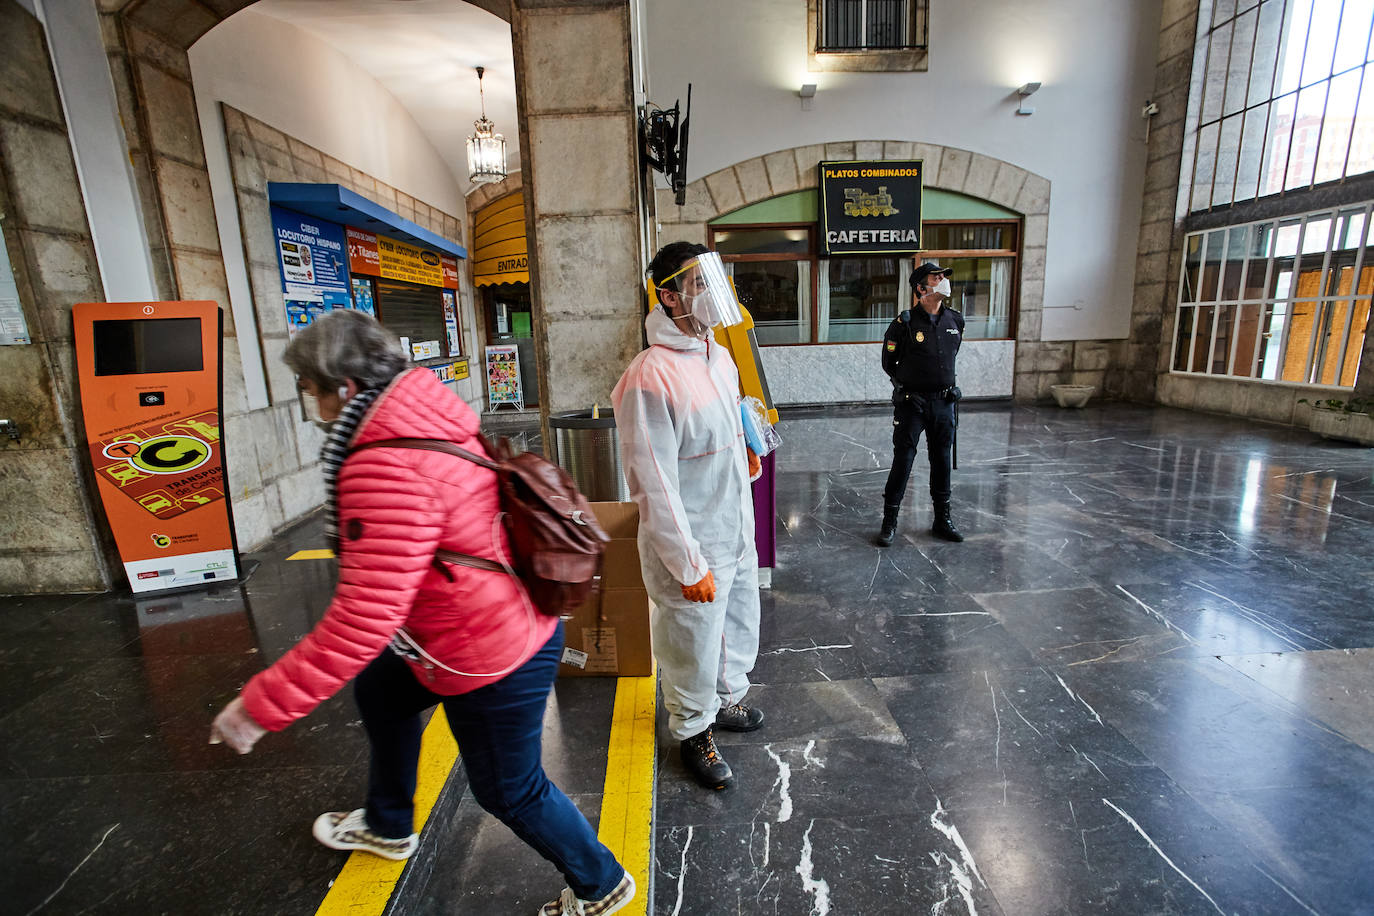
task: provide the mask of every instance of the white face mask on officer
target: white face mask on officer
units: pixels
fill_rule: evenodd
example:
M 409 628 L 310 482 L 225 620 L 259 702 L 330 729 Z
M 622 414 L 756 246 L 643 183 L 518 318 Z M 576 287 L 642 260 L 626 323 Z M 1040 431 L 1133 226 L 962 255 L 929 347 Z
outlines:
M 943 276 L 937 284 L 933 287 L 933 291 L 945 298 L 949 298 L 952 293 L 950 281 L 947 276 Z

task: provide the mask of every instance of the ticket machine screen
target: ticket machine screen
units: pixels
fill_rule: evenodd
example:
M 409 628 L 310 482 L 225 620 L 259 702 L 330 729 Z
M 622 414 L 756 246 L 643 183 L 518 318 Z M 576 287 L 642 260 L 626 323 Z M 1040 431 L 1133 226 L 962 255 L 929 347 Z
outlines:
M 163 319 L 99 320 L 93 321 L 94 375 L 100 376 L 199 371 L 203 369 L 201 320 L 197 318 L 167 318 Z

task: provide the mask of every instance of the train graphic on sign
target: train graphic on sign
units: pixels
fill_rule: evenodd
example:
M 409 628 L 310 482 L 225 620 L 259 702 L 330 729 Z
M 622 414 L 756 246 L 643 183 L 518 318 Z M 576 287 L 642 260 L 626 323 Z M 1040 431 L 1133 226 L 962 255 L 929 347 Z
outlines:
M 901 211 L 893 206 L 893 198 L 887 191 L 887 186 L 880 186 L 876 193 L 869 193 L 860 188 L 845 188 L 844 193 L 845 202 L 843 206 L 844 215 L 851 217 L 876 216 L 893 216 Z

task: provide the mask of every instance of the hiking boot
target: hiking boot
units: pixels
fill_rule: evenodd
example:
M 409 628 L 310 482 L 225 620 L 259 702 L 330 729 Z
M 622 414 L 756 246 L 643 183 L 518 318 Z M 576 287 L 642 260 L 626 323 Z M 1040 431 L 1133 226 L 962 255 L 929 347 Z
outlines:
M 876 538 L 877 545 L 881 547 L 890 546 L 895 537 L 898 521 L 900 506 L 895 507 L 885 507 L 880 532 Z
M 418 835 L 413 833 L 406 838 L 388 838 L 380 836 L 370 829 L 365 819 L 365 809 L 357 809 L 351 812 L 328 812 L 319 816 L 314 823 L 312 831 L 315 838 L 324 845 L 338 850 L 361 850 L 392 860 L 404 860 L 409 858 L 418 847 Z
M 626 906 L 635 896 L 636 886 L 632 877 L 626 872 L 617 886 L 607 895 L 599 900 L 591 901 L 578 898 L 570 887 L 565 887 L 557 900 L 552 901 L 542 906 L 536 916 L 608 916 Z
M 760 709 L 738 703 L 728 706 L 722 706 L 716 715 L 714 725 L 720 728 L 735 732 L 750 732 L 758 729 L 764 721 L 764 715 Z
M 955 527 L 950 514 L 950 503 L 935 503 L 934 510 L 934 521 L 930 532 L 936 537 L 950 542 L 961 542 L 965 539 Z
M 681 742 L 681 755 L 687 769 L 703 787 L 714 789 L 723 789 L 729 787 L 734 779 L 729 766 L 720 755 L 714 740 L 712 730 L 709 726 L 705 731 Z

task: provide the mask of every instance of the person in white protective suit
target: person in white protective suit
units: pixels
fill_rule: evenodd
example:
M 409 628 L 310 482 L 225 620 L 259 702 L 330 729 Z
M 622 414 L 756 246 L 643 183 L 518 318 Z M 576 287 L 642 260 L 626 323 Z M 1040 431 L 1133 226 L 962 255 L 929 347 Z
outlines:
M 649 347 L 632 361 L 612 393 L 622 461 L 629 487 L 640 513 L 639 546 L 644 581 L 653 603 L 651 630 L 672 737 L 680 741 L 683 763 L 702 785 L 719 790 L 731 785 L 733 775 L 714 742 L 713 727 L 749 732 L 762 726 L 763 712 L 743 703 L 758 650 L 759 615 L 758 570 L 750 480 L 760 473 L 759 459 L 746 445 L 741 419 L 738 372 L 727 350 L 714 341 L 711 327 L 737 323 L 742 317 L 718 255 L 702 246 L 679 241 L 664 247 L 649 265 L 659 303 L 644 320 Z

